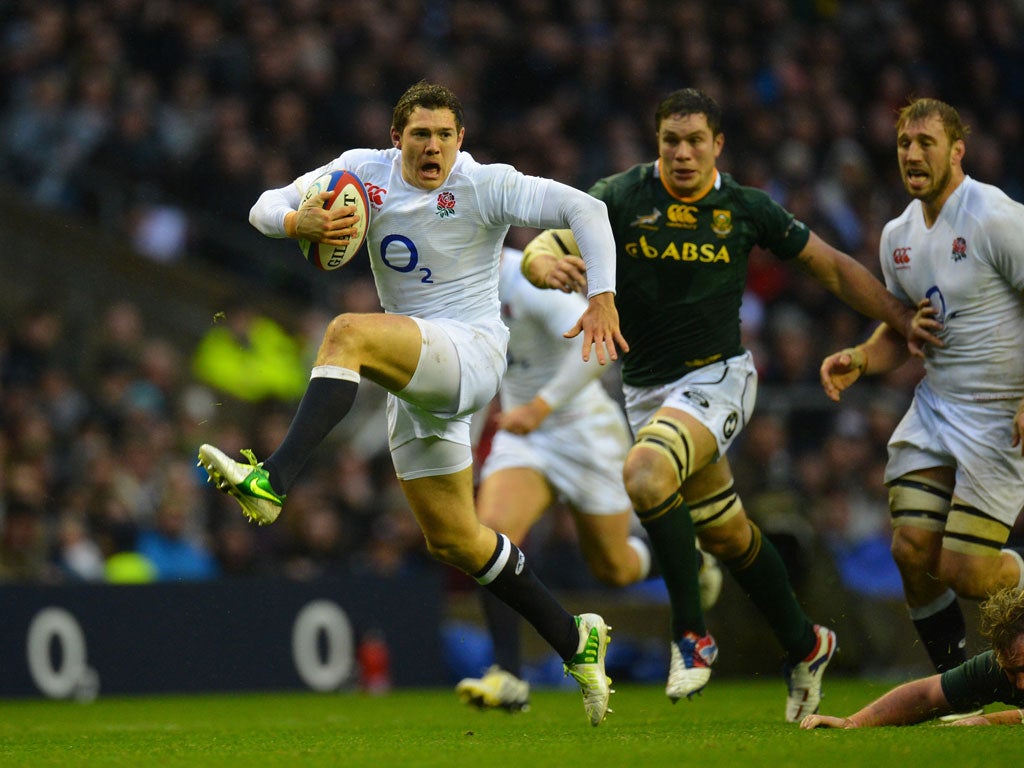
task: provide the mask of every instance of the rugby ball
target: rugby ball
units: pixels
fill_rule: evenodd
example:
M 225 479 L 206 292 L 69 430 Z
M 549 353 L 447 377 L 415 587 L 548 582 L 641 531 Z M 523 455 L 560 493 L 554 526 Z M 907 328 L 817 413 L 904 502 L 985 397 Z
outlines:
M 356 232 L 347 244 L 339 245 L 331 245 L 300 239 L 299 246 L 305 258 L 317 268 L 327 271 L 336 269 L 348 263 L 360 249 L 365 240 L 369 221 L 370 209 L 369 198 L 363 185 L 356 175 L 346 170 L 337 170 L 322 175 L 313 181 L 304 193 L 303 204 L 326 190 L 333 193 L 323 204 L 324 209 L 354 205 L 359 218 L 356 224 Z

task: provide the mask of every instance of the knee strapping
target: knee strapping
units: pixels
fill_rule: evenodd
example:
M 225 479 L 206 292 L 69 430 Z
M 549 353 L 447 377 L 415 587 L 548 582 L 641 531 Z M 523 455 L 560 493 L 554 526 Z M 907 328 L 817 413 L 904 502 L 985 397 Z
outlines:
M 757 558 L 761 551 L 763 544 L 763 536 L 761 530 L 751 519 L 747 521 L 751 531 L 751 540 L 745 552 L 738 557 L 729 560 L 725 563 L 727 567 L 733 574 L 744 570 L 750 567 Z
M 665 417 L 654 417 L 637 432 L 635 445 L 653 449 L 665 457 L 677 473 L 680 484 L 687 478 L 692 460 L 692 438 L 686 426 L 680 421 Z
M 727 487 L 708 497 L 690 502 L 690 511 L 698 531 L 724 524 L 743 509 L 738 495 L 732 482 Z
M 943 548 L 963 554 L 986 557 L 997 556 L 1009 537 L 1011 526 L 993 518 L 976 508 L 956 499 L 951 506 L 943 536 Z
M 889 488 L 889 504 L 893 526 L 909 525 L 930 530 L 939 531 L 945 527 L 952 497 L 952 489 L 920 475 L 910 474 L 896 480 Z
M 676 491 L 662 502 L 653 508 L 645 510 L 636 510 L 636 514 L 642 525 L 647 525 L 664 516 L 670 512 L 684 505 L 684 500 L 680 492 Z

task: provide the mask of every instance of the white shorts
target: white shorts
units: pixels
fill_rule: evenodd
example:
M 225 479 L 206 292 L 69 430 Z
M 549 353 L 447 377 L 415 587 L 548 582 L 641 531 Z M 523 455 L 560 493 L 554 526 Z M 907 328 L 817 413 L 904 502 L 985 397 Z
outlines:
M 481 480 L 499 470 L 513 468 L 531 468 L 547 478 L 558 494 L 582 513 L 596 515 L 619 514 L 632 508 L 622 482 L 622 468 L 631 440 L 626 421 L 618 405 L 609 398 L 598 409 L 589 411 L 584 417 L 571 420 L 557 420 L 554 413 L 536 430 L 526 435 L 518 435 L 501 430 L 496 433 L 481 472 Z
M 989 401 L 984 403 L 953 401 L 938 397 L 924 380 L 918 386 L 909 409 L 894 431 L 888 445 L 889 459 L 885 475 L 886 484 L 917 470 L 940 466 L 955 468 L 954 495 L 983 513 L 1009 526 L 1013 526 L 1024 503 L 1024 460 L 1019 449 L 1011 446 L 1011 431 L 1018 400 Z
M 748 351 L 740 355 L 696 370 L 673 382 L 651 387 L 623 386 L 626 410 L 634 436 L 661 407 L 669 407 L 686 412 L 703 424 L 715 437 L 718 447 L 719 456 L 723 455 L 753 414 L 757 390 L 757 375 L 752 354 Z
M 507 328 L 498 320 L 494 328 L 483 328 L 448 319 L 425 320 L 413 317 L 421 329 L 422 343 L 418 366 L 410 382 L 400 393 L 389 393 L 387 403 L 389 444 L 398 477 L 405 479 L 453 473 L 472 465 L 470 422 L 472 413 L 489 404 L 496 394 L 506 367 Z

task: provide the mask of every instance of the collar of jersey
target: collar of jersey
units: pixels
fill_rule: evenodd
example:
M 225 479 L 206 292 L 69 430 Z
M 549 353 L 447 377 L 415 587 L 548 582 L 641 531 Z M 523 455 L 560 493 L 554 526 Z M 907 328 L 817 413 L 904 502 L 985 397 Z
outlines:
M 705 196 L 714 188 L 718 188 L 720 184 L 720 175 L 716 167 L 714 170 L 714 176 L 711 182 L 707 186 L 696 195 L 689 197 L 679 197 L 672 192 L 667 185 L 661 172 L 661 162 L 660 158 L 656 162 L 656 171 L 658 178 L 666 192 L 674 198 L 683 202 L 690 203 L 699 200 Z

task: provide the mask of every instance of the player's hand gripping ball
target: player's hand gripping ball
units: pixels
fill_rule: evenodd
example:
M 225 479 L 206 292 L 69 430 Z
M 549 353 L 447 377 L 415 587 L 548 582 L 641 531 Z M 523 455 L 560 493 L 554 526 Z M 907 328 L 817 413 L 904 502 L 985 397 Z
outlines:
M 359 250 L 365 241 L 369 221 L 370 209 L 369 198 L 361 181 L 351 171 L 337 170 L 320 176 L 310 184 L 303 197 L 303 204 L 325 191 L 331 191 L 332 195 L 323 203 L 324 209 L 331 210 L 336 206 L 355 206 L 358 219 L 355 223 L 356 232 L 352 235 L 348 243 L 340 245 L 331 245 L 299 239 L 299 246 L 305 258 L 312 264 L 322 270 L 333 270 L 339 268 L 349 262 Z

